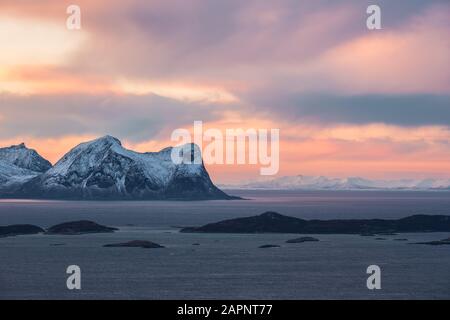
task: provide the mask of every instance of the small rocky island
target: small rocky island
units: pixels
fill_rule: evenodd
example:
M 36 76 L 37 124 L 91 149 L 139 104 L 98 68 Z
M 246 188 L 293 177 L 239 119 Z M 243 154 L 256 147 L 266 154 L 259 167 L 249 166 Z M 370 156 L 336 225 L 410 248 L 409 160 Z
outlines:
M 62 223 L 51 227 L 47 230 L 46 234 L 53 235 L 59 234 L 60 235 L 76 235 L 94 233 L 111 233 L 118 230 L 117 228 L 103 226 L 94 222 L 86 220 L 81 220 L 83 221 L 78 221 Z
M 91 221 L 84 220 L 82 221 L 77 221 L 62 223 L 51 227 L 46 230 L 38 226 L 27 224 L 21 224 L 5 226 L 0 226 L 0 237 L 5 237 L 23 235 L 30 235 L 42 233 L 48 235 L 76 235 L 96 233 L 110 233 L 118 230 L 117 228 L 109 227 L 101 225 Z
M 37 226 L 28 224 L 20 224 L 18 225 L 0 226 L 0 237 L 5 237 L 21 235 L 29 235 L 43 233 L 45 232 L 45 230 Z
M 189 233 L 286 233 L 309 234 L 355 234 L 406 233 L 429 232 L 450 232 L 450 216 L 440 215 L 415 215 L 395 220 L 373 219 L 331 220 L 306 220 L 293 217 L 285 216 L 275 212 L 267 212 L 260 215 L 256 216 L 226 220 L 215 223 L 208 224 L 200 227 L 190 227 L 181 229 L 180 232 Z
M 450 245 L 450 238 L 448 238 L 446 239 L 434 241 L 424 242 L 414 243 L 416 244 L 433 245 L 433 246 L 446 245 Z
M 102 247 L 132 247 L 147 248 L 145 249 L 152 248 L 164 248 L 164 246 L 162 246 L 156 243 L 150 241 L 140 240 L 135 240 L 127 242 L 123 243 L 109 244 L 107 244 Z
M 281 246 L 279 245 L 265 244 L 267 245 L 262 245 L 258 247 L 264 249 L 269 248 L 278 248 Z
M 295 243 L 312 242 L 318 242 L 319 240 L 319 239 L 312 237 L 300 237 L 295 239 L 287 240 L 286 243 Z

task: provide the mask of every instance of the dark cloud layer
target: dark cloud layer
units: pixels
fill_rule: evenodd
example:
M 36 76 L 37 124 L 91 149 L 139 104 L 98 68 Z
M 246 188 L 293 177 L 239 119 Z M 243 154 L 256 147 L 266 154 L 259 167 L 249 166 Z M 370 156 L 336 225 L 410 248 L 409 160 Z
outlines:
M 215 110 L 206 105 L 193 103 L 185 103 L 155 95 L 104 95 L 100 96 L 88 95 L 57 95 L 24 96 L 3 94 L 0 97 L 0 137 L 5 138 L 13 137 L 17 135 L 29 135 L 37 137 L 56 137 L 61 135 L 82 134 L 104 135 L 105 133 L 125 137 L 131 141 L 144 141 L 155 137 L 163 129 L 168 127 L 173 129 L 186 124 L 191 124 L 195 120 L 202 119 L 206 121 L 215 119 L 221 115 Z
M 421 94 L 399 95 L 358 95 L 346 96 L 325 94 L 285 94 L 265 96 L 260 96 L 252 102 L 256 110 L 266 113 L 273 113 L 281 119 L 291 119 L 291 121 L 302 121 L 320 123 L 344 123 L 355 124 L 382 123 L 406 126 L 439 125 L 450 126 L 450 95 L 429 95 Z

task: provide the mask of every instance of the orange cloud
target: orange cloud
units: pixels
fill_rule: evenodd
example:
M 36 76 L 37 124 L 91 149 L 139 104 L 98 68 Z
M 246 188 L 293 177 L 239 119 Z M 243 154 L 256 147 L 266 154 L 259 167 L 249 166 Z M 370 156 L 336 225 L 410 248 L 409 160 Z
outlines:
M 288 123 L 275 123 L 263 118 L 255 118 L 247 120 L 237 113 L 226 113 L 222 120 L 203 124 L 204 129 L 213 128 L 221 130 L 224 134 L 227 128 L 240 128 L 244 129 L 255 128 L 280 128 L 281 132 L 280 153 L 280 175 L 290 175 L 303 174 L 307 175 L 354 176 L 359 176 L 371 178 L 401 178 L 450 177 L 450 147 L 448 143 L 450 139 L 450 130 L 445 127 L 433 126 L 414 128 L 406 128 L 381 124 L 323 127 L 311 125 L 301 125 L 293 126 Z M 260 165 L 206 165 L 213 178 L 222 183 L 230 183 L 255 178 L 259 173 Z M 166 132 L 166 140 L 163 135 L 159 139 L 135 145 L 127 145 L 142 152 L 156 150 L 175 143 L 169 140 L 170 132 Z M 192 131 L 192 124 L 186 124 L 184 128 Z
M 115 89 L 110 80 L 101 75 L 89 74 L 79 74 L 76 70 L 72 70 L 68 68 L 60 67 L 53 65 L 18 65 L 8 68 L 4 68 L 0 76 L 0 88 L 5 92 L 21 94 L 35 94 L 39 95 L 46 94 L 65 94 L 76 93 L 99 94 L 113 92 Z

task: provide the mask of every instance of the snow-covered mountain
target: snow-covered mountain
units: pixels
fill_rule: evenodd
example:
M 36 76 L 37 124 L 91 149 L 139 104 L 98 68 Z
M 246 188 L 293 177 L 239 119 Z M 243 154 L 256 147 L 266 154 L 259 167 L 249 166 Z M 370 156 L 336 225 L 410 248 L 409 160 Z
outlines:
M 41 173 L 25 169 L 19 167 L 11 164 L 4 161 L 0 160 L 0 190 L 7 188 L 12 188 L 12 186 L 18 186 L 31 179 L 39 175 Z
M 0 191 L 9 193 L 14 191 L 27 181 L 37 176 L 51 168 L 51 163 L 39 155 L 35 150 L 29 149 L 22 142 L 22 144 L 0 149 Z
M 450 190 L 450 179 L 418 179 L 382 180 L 371 180 L 357 177 L 341 178 L 331 178 L 323 176 L 308 176 L 299 175 L 295 176 L 287 176 L 264 180 L 252 181 L 237 185 L 227 185 L 222 187 L 228 189 L 234 188 L 253 189 L 266 189 L 301 190 Z
M 0 161 L 14 165 L 20 168 L 27 169 L 36 172 L 44 172 L 52 167 L 51 163 L 39 155 L 35 150 L 27 148 L 24 143 L 19 144 L 4 148 L 0 148 Z
M 181 199 L 189 200 L 198 199 L 229 199 L 230 197 L 216 187 L 212 182 L 203 164 L 173 164 L 171 157 L 172 148 L 166 148 L 159 152 L 139 153 L 123 148 L 119 140 L 109 135 L 95 140 L 78 145 L 60 159 L 54 166 L 44 173 L 24 183 L 18 191 L 16 196 L 31 198 L 74 199 Z M 199 153 L 198 146 L 192 145 L 194 152 Z

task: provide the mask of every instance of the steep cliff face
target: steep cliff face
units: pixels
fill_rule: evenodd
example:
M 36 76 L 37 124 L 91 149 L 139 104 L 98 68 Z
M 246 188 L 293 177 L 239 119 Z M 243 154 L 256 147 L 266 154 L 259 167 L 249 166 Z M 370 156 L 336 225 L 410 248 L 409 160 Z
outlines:
M 212 199 L 229 199 L 230 197 L 216 187 L 212 182 L 203 164 L 175 164 L 171 158 L 172 148 L 166 148 L 159 152 L 139 153 L 123 148 L 119 140 L 109 135 L 92 141 L 80 144 L 69 152 L 50 169 L 44 173 L 31 179 L 23 184 L 18 192 L 19 197 L 63 199 L 110 199 L 114 200 L 125 199 L 178 199 L 189 200 Z M 201 152 L 196 146 L 192 146 L 196 153 Z

